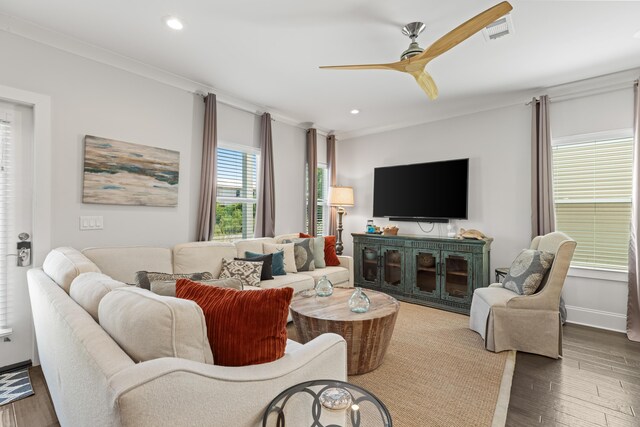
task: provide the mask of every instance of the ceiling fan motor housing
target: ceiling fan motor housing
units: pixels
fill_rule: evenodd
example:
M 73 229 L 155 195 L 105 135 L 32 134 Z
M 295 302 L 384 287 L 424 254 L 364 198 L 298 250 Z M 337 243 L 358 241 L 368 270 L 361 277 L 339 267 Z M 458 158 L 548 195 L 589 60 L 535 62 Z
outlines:
M 413 22 L 406 25 L 402 28 L 402 33 L 412 39 L 412 41 L 409 46 L 401 55 L 401 60 L 407 59 L 423 52 L 424 49 L 421 48 L 415 40 L 426 28 L 425 24 L 421 22 Z

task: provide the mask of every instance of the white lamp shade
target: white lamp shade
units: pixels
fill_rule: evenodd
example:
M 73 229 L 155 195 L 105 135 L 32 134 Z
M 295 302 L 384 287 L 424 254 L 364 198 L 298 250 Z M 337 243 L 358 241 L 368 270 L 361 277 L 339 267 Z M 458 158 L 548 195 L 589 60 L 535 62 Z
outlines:
M 353 187 L 331 186 L 329 192 L 329 205 L 334 206 L 354 206 L 354 198 Z

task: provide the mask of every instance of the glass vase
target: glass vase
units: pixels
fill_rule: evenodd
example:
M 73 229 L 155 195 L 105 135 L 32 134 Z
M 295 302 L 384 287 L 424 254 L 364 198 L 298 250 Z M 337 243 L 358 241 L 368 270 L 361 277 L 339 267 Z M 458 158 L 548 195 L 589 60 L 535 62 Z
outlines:
M 326 275 L 319 280 L 315 287 L 316 295 L 322 297 L 327 297 L 332 295 L 333 291 L 333 286 L 332 284 L 328 279 Z
M 370 300 L 366 294 L 365 294 L 360 287 L 356 287 L 356 289 L 352 295 L 349 299 L 348 303 L 349 307 L 352 312 L 360 313 L 364 313 L 368 311 L 370 306 Z

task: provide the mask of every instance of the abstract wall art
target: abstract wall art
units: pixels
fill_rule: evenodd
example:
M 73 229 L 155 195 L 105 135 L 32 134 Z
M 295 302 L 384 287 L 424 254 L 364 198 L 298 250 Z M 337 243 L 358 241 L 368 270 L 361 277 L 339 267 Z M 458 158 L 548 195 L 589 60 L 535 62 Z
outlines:
M 179 164 L 179 153 L 180 152 L 86 135 L 84 139 L 84 166 L 83 203 L 155 206 L 177 206 L 178 198 Z

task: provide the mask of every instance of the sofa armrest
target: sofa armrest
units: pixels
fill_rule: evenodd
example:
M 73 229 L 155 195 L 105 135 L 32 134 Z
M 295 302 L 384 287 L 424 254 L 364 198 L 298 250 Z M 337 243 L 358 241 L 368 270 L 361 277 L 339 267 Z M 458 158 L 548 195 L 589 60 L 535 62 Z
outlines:
M 349 270 L 349 281 L 348 286 L 353 288 L 354 284 L 354 271 L 353 258 L 350 256 L 345 256 L 339 255 L 338 258 L 340 262 L 340 266 L 345 268 Z
M 313 379 L 330 379 L 347 381 L 346 343 L 343 338 L 335 334 L 324 334 L 294 350 L 275 362 L 243 367 L 225 367 L 200 363 L 183 359 L 163 358 L 144 362 L 123 370 L 110 378 L 109 384 L 113 394 L 114 405 L 120 410 L 121 426 L 147 426 L 208 425 L 214 420 L 217 425 L 259 426 L 264 411 L 273 398 L 286 389 L 296 384 Z M 311 411 L 301 405 L 300 413 L 293 416 L 307 417 Z

